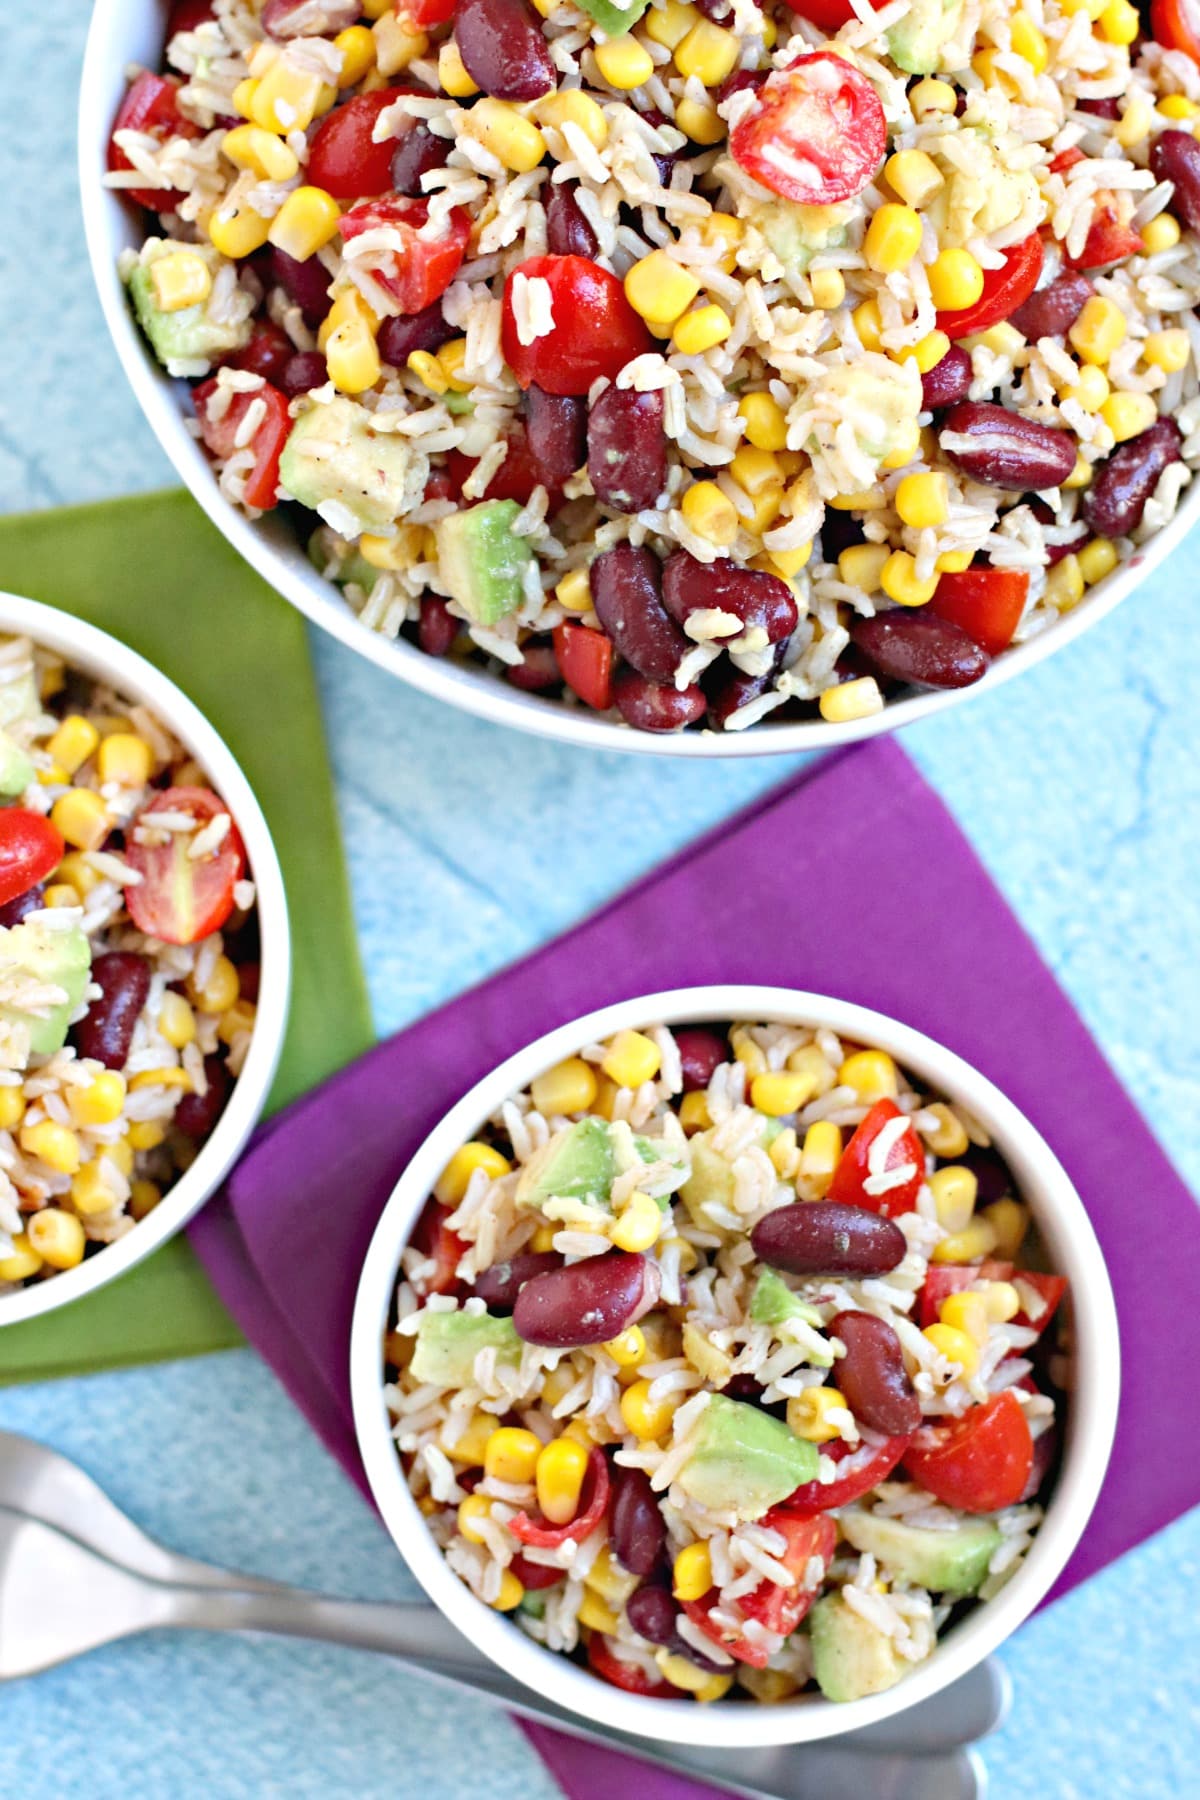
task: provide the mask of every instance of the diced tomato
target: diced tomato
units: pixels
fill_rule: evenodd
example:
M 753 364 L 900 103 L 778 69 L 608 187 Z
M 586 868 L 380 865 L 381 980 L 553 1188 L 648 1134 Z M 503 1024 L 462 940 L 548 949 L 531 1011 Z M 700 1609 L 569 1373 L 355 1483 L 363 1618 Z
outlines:
M 1150 29 L 1155 40 L 1165 48 L 1181 51 L 1194 61 L 1200 64 L 1200 14 L 1197 10 L 1196 0 L 1150 0 Z
M 59 830 L 42 814 L 17 806 L 0 809 L 0 906 L 6 906 L 36 886 L 58 866 L 65 852 L 65 843 Z
M 922 1329 L 938 1320 L 942 1303 L 951 1294 L 969 1289 L 977 1281 L 1026 1283 L 1041 1297 L 1045 1307 L 1034 1321 L 1024 1308 L 1009 1322 L 1019 1327 L 1036 1330 L 1040 1335 L 1050 1323 L 1067 1290 L 1068 1283 L 1065 1277 L 1017 1267 L 1010 1261 L 992 1259 L 969 1265 L 930 1265 L 920 1295 L 920 1324 Z
M 507 276 L 503 301 L 502 342 L 505 359 L 523 389 L 535 384 L 554 395 L 585 395 L 594 381 L 603 376 L 613 380 L 631 359 L 652 349 L 655 343 L 644 321 L 636 314 L 625 295 L 621 281 L 587 257 L 575 255 L 549 255 L 529 258 Z M 518 330 L 514 300 L 517 278 L 545 281 L 551 290 L 552 330 L 523 345 Z
M 583 1542 L 602 1520 L 608 1508 L 611 1487 L 606 1459 L 600 1446 L 593 1446 L 584 1480 L 578 1513 L 574 1519 L 563 1525 L 551 1525 L 543 1519 L 536 1519 L 521 1510 L 508 1522 L 508 1528 L 520 1541 L 538 1548 L 557 1548 L 570 1539 Z
M 823 1511 L 807 1515 L 777 1508 L 764 1516 L 760 1524 L 785 1536 L 787 1546 L 780 1559 L 796 1579 L 793 1587 L 787 1589 L 766 1578 L 738 1603 L 745 1619 L 756 1621 L 782 1640 L 796 1629 L 812 1605 L 838 1543 L 836 1523 Z M 736 1659 L 756 1667 L 766 1667 L 772 1649 L 715 1625 L 710 1617 L 719 1593 L 715 1588 L 699 1601 L 684 1602 L 684 1611 L 703 1632 Z M 809 1565 L 815 1559 L 822 1565 L 816 1582 L 807 1580 Z
M 518 1552 L 513 1557 L 509 1566 L 527 1591 L 540 1591 L 555 1585 L 566 1578 L 566 1570 L 549 1565 L 535 1562 Z
M 830 34 L 836 33 L 840 28 L 857 17 L 849 0 L 786 0 L 790 10 Z
M 940 577 L 929 609 L 937 616 L 956 624 L 991 655 L 996 655 L 1010 645 L 1024 610 L 1029 588 L 1029 576 L 1026 571 L 987 567 L 946 573 Z
M 1017 1269 L 1009 1279 L 1014 1279 L 1034 1289 L 1043 1302 L 1043 1310 L 1033 1319 L 1025 1309 L 1019 1312 L 1011 1322 L 1016 1325 L 1036 1330 L 1040 1334 L 1046 1330 L 1067 1292 L 1068 1282 L 1065 1277 L 1027 1269 Z
M 1076 257 L 1065 256 L 1064 260 L 1067 266 L 1082 270 L 1087 270 L 1109 266 L 1141 252 L 1144 247 L 1140 235 L 1120 220 L 1115 203 L 1110 199 L 1099 199 L 1082 249 Z
M 524 423 L 517 419 L 506 431 L 508 450 L 505 458 L 489 482 L 481 498 L 485 500 L 514 500 L 521 506 L 527 505 L 537 485 L 547 486 L 549 511 L 554 512 L 562 501 L 562 489 L 547 484 L 530 448 Z M 477 460 L 453 449 L 447 456 L 447 473 L 455 482 L 455 496 L 461 493 L 462 486 L 475 466 Z
M 1019 1400 L 1007 1389 L 948 1424 L 922 1427 L 914 1436 L 903 1459 L 909 1477 L 944 1504 L 971 1513 L 993 1512 L 1017 1503 L 1025 1489 L 1033 1466 L 1033 1440 Z
M 464 258 L 470 234 L 470 219 L 465 209 L 455 208 L 450 214 L 444 236 L 430 241 L 417 234 L 428 219 L 428 201 L 395 197 L 365 201 L 343 214 L 338 230 L 346 243 L 363 233 L 384 226 L 399 234 L 403 247 L 392 253 L 391 267 L 374 271 L 381 285 L 391 294 L 405 314 L 420 312 L 437 301 L 449 286 Z
M 134 167 L 130 157 L 116 144 L 115 135 L 120 130 L 132 130 L 149 134 L 162 144 L 174 136 L 194 137 L 201 135 L 198 127 L 178 111 L 179 79 L 143 71 L 131 84 L 118 110 L 107 152 L 107 167 L 110 172 L 126 171 Z M 138 205 L 160 213 L 173 212 L 184 196 L 177 190 L 126 188 L 118 191 Z
M 455 15 L 455 0 L 397 0 L 396 10 L 399 17 L 415 34 L 449 22 Z
M 435 1264 L 433 1272 L 422 1284 L 423 1295 L 453 1293 L 458 1287 L 457 1267 L 468 1247 L 467 1243 L 447 1226 L 446 1222 L 453 1210 L 431 1198 L 423 1211 L 412 1237 L 413 1245 Z
M 729 140 L 731 154 L 742 168 L 764 186 L 784 198 L 802 204 L 823 205 L 855 197 L 869 184 L 883 159 L 887 142 L 887 127 L 882 104 L 870 81 L 847 61 L 829 49 L 804 54 L 771 75 L 758 94 L 755 104 L 734 128 Z
M 1040 236 L 1036 231 L 1005 252 L 1005 262 L 1001 268 L 984 271 L 983 291 L 978 301 L 966 308 L 939 312 L 937 318 L 938 327 L 954 340 L 980 332 L 1009 318 L 1035 289 L 1044 262 L 1044 247 Z
M 391 164 L 399 139 L 392 136 L 377 144 L 371 135 L 380 113 L 408 89 L 386 88 L 354 96 L 324 116 L 311 142 L 306 180 L 342 200 L 352 200 L 388 193 L 392 189 Z
M 173 0 L 168 17 L 166 32 L 167 43 L 177 32 L 194 30 L 200 25 L 214 20 L 215 12 L 212 0 Z
M 1033 1439 L 1033 1455 L 1030 1473 L 1024 1488 L 1018 1498 L 1018 1503 L 1025 1504 L 1035 1499 L 1047 1478 L 1058 1451 L 1060 1434 L 1057 1423 L 1051 1423 Z M 1028 1391 L 1037 1392 L 1035 1385 L 1030 1380 L 1018 1384 Z
M 1082 161 L 1086 160 L 1084 152 L 1076 146 L 1072 146 L 1058 153 L 1051 161 L 1048 166 L 1048 173 L 1065 173 Z
M 609 710 L 613 703 L 613 675 L 614 645 L 604 632 L 569 622 L 563 622 L 554 629 L 553 640 L 556 660 L 564 681 L 585 703 L 599 711 Z
M 268 382 L 252 392 L 235 394 L 228 408 L 220 418 L 213 420 L 208 417 L 209 402 L 218 389 L 218 379 L 214 377 L 196 387 L 193 397 L 204 443 L 214 456 L 225 459 L 234 453 L 239 425 L 254 404 L 261 401 L 267 410 L 249 442 L 256 459 L 245 484 L 244 494 L 247 504 L 264 511 L 277 506 L 280 459 L 292 425 L 286 397 Z
M 234 908 L 234 888 L 245 870 L 245 850 L 233 820 L 215 853 L 193 859 L 189 854 L 195 833 L 173 830 L 164 832 L 165 844 L 139 843 L 137 826 L 153 827 L 155 812 L 186 813 L 196 819 L 198 831 L 229 809 L 211 789 L 181 785 L 161 791 L 135 821 L 125 848 L 125 859 L 142 877 L 140 882 L 125 889 L 127 908 L 138 930 L 172 944 L 191 944 L 221 928 Z
M 922 1145 L 913 1127 L 907 1123 L 886 1154 L 882 1173 L 891 1173 L 909 1164 L 912 1172 L 901 1182 L 878 1194 L 869 1193 L 865 1185 L 872 1173 L 870 1164 L 872 1147 L 880 1134 L 891 1122 L 904 1117 L 892 1100 L 885 1098 L 875 1103 L 854 1132 L 836 1168 L 829 1190 L 828 1199 L 865 1208 L 888 1218 L 912 1210 L 925 1177 L 925 1157 Z
M 849 1504 L 886 1479 L 902 1458 L 910 1440 L 906 1435 L 865 1441 L 854 1447 L 838 1439 L 821 1446 L 821 1453 L 838 1464 L 838 1476 L 832 1483 L 823 1484 L 815 1480 L 801 1485 L 782 1505 L 783 1511 L 829 1511 Z
M 268 382 L 277 382 L 287 364 L 297 352 L 295 346 L 284 331 L 270 319 L 264 317 L 255 319 L 251 337 L 246 346 L 225 359 L 225 366 L 261 375 Z
M 639 1665 L 624 1661 L 612 1652 L 604 1635 L 594 1631 L 590 1635 L 587 1648 L 588 1664 L 595 1675 L 626 1692 L 644 1697 L 671 1699 L 680 1699 L 680 1691 L 666 1681 L 655 1682 Z

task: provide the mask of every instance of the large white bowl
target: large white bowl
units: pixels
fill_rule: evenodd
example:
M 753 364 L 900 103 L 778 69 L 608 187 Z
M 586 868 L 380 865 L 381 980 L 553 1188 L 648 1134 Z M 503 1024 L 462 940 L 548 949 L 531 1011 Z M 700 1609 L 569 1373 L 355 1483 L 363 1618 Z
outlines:
M 253 524 L 221 496 L 204 453 L 185 428 L 188 384 L 167 377 L 135 324 L 116 268 L 120 251 L 141 242 L 139 215 L 103 185 L 106 147 L 131 62 L 160 67 L 165 9 L 160 0 L 96 0 L 83 69 L 79 132 L 80 181 L 88 247 L 102 306 L 121 361 L 160 444 L 202 508 L 254 569 L 299 610 L 346 645 L 421 690 L 474 714 L 545 737 L 598 749 L 677 757 L 730 757 L 821 750 L 882 734 L 992 689 L 1064 646 L 1112 610 L 1172 548 L 1200 514 L 1200 483 L 1195 484 L 1172 521 L 1133 558 L 1092 590 L 1084 602 L 1043 633 L 997 657 L 983 680 L 970 689 L 908 693 L 871 718 L 840 725 L 815 720 L 796 723 L 762 723 L 742 732 L 650 735 L 601 718 L 585 709 L 516 691 L 484 669 L 431 657 L 405 641 L 385 639 L 361 624 L 333 586 L 317 574 L 287 523 L 269 514 Z
M 820 996 L 766 986 L 687 988 L 612 1005 L 546 1034 L 477 1083 L 430 1134 L 403 1174 L 386 1206 L 367 1253 L 357 1296 L 351 1343 L 351 1381 L 358 1443 L 376 1502 L 392 1537 L 429 1595 L 455 1625 L 508 1672 L 565 1707 L 617 1729 L 680 1742 L 733 1747 L 817 1740 L 883 1720 L 929 1697 L 973 1667 L 1005 1640 L 1037 1606 L 1065 1566 L 1092 1512 L 1109 1457 L 1117 1415 L 1119 1352 L 1115 1309 L 1105 1265 L 1082 1203 L 1057 1159 L 1029 1121 L 983 1075 L 928 1037 L 868 1009 Z M 474 1596 L 447 1565 L 408 1487 L 394 1444 L 383 1394 L 382 1342 L 397 1281 L 399 1257 L 437 1179 L 453 1152 L 513 1093 L 583 1044 L 655 1022 L 675 1025 L 720 1019 L 773 1021 L 826 1026 L 847 1039 L 885 1049 L 922 1084 L 963 1104 L 988 1130 L 1029 1203 L 1051 1264 L 1069 1278 L 1073 1317 L 1074 1388 L 1066 1420 L 1062 1463 L 1044 1521 L 1024 1562 L 1002 1592 L 957 1623 L 927 1661 L 882 1695 L 840 1705 L 812 1696 L 767 1707 L 652 1700 L 623 1692 L 540 1646 Z
M 0 1327 L 57 1309 L 117 1279 L 179 1231 L 223 1182 L 259 1118 L 279 1061 L 287 1019 L 290 978 L 290 932 L 282 875 L 266 821 L 239 764 L 209 721 L 165 675 L 115 637 L 49 606 L 0 592 L 0 634 L 21 634 L 60 654 L 69 665 L 146 705 L 175 735 L 204 770 L 231 811 L 246 848 L 250 874 L 254 880 L 261 937 L 261 976 L 256 1021 L 247 1057 L 220 1118 L 189 1168 L 175 1181 L 152 1212 L 123 1237 L 69 1270 L 0 1298 Z

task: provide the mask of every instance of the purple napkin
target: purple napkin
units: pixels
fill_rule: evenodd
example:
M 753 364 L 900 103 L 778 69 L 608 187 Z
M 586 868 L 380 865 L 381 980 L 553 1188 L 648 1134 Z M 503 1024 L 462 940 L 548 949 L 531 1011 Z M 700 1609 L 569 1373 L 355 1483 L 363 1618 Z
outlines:
M 894 743 L 882 742 L 828 758 L 683 852 L 573 930 L 378 1047 L 272 1122 L 190 1232 L 225 1303 L 331 1450 L 366 1493 L 352 1426 L 348 1379 L 349 1330 L 358 1271 L 378 1215 L 408 1158 L 444 1112 L 485 1072 L 534 1037 L 604 1003 L 675 986 L 749 981 L 827 992 L 893 1015 L 950 1046 L 1001 1087 L 1045 1135 L 1083 1195 L 1109 1263 L 1121 1325 L 1124 1369 L 1121 1414 L 1109 1475 L 1086 1537 L 1053 1593 L 1061 1594 L 1200 1501 L 1200 1461 L 1179 1451 L 1200 1429 L 1193 1371 L 1200 1356 L 1200 1214 L 1075 1012 L 938 797 Z M 593 1751 L 545 1729 L 529 1733 L 572 1800 L 605 1800 L 627 1778 L 614 1752 Z M 641 1800 L 697 1800 L 705 1790 L 638 1765 Z M 329 1196 L 336 1197 L 341 1258 L 329 1263 Z M 922 879 L 912 879 L 912 846 L 920 845 Z

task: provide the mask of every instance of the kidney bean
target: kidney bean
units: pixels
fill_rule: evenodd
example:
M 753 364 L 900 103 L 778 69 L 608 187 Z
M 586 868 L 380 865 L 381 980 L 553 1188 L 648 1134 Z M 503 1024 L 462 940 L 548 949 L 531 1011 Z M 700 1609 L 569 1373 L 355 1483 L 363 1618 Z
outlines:
M 212 1131 L 223 1109 L 233 1082 L 224 1062 L 218 1054 L 205 1057 L 204 1070 L 207 1085 L 204 1095 L 194 1092 L 183 1095 L 175 1111 L 174 1123 L 183 1134 L 196 1141 L 206 1138 Z
M 698 9 L 706 18 L 715 23 L 719 23 L 727 18 L 731 10 L 730 0 L 695 0 Z
M 1076 271 L 1066 271 L 1047 286 L 1031 294 L 1010 318 L 1009 322 L 1031 342 L 1041 338 L 1063 336 L 1074 323 L 1086 301 L 1094 291 L 1093 283 L 1084 275 Z
M 409 355 L 418 350 L 435 351 L 455 336 L 455 330 L 445 319 L 440 300 L 417 313 L 384 319 L 377 334 L 377 344 L 382 360 L 395 368 L 403 368 Z
M 652 732 L 670 732 L 695 722 L 705 714 L 707 703 L 703 690 L 694 684 L 680 690 L 672 686 L 656 684 L 630 668 L 622 668 L 613 681 L 613 700 L 626 722 L 637 729 Z
M 787 649 L 787 639 L 782 639 L 777 644 L 771 667 L 766 672 L 750 676 L 722 659 L 711 665 L 702 678 L 702 683 L 708 699 L 708 724 L 713 729 L 726 730 L 733 716 L 752 701 L 760 697 L 773 685 Z
M 648 1476 L 640 1469 L 625 1468 L 615 1471 L 610 1521 L 612 1547 L 617 1559 L 628 1572 L 643 1577 L 650 1575 L 658 1563 L 665 1544 L 665 1524 Z
M 626 1616 L 633 1630 L 654 1645 L 672 1646 L 677 1635 L 676 1625 L 677 1613 L 675 1602 L 666 1587 L 646 1585 L 637 1589 L 625 1604 Z
M 657 1266 L 639 1253 L 611 1251 L 534 1277 L 521 1288 L 514 1307 L 513 1324 L 523 1340 L 552 1348 L 566 1349 L 611 1341 L 656 1304 L 662 1284 Z
M 706 1089 L 717 1067 L 731 1059 L 732 1054 L 725 1038 L 717 1032 L 701 1027 L 682 1028 L 675 1032 L 675 1041 L 680 1056 L 684 1091 L 688 1092 Z
M 271 320 L 263 319 L 255 322 L 251 338 L 245 346 L 227 359 L 226 366 L 262 376 L 264 380 L 280 386 L 282 372 L 294 353 L 294 346 L 284 331 Z
M 715 103 L 717 107 L 734 94 L 742 91 L 751 90 L 757 93 L 767 80 L 769 70 L 736 69 L 722 82 L 717 92 Z
M 842 552 L 865 541 L 860 521 L 848 512 L 827 508 L 820 529 L 820 558 L 827 565 L 835 565 Z
M 521 664 L 509 665 L 505 672 L 508 682 L 522 691 L 543 692 L 561 685 L 563 679 L 551 641 L 528 641 L 522 645 L 524 660 Z
M 711 609 L 733 615 L 739 622 L 738 628 L 728 633 L 725 642 L 753 626 L 763 630 L 771 643 L 790 637 L 798 622 L 797 604 L 786 582 L 768 573 L 749 569 L 726 558 L 705 565 L 683 550 L 668 558 L 663 571 L 663 601 L 668 612 L 682 624 L 696 611 Z
M 584 396 L 551 394 L 532 384 L 525 397 L 526 433 L 529 449 L 543 483 L 549 489 L 560 489 L 565 481 L 582 466 L 586 456 L 587 404 Z
M 288 297 L 299 307 L 307 324 L 314 329 L 323 321 L 330 308 L 329 287 L 332 277 L 316 255 L 300 262 L 272 245 L 266 263 L 268 278 L 273 284 L 283 288 Z
M 981 1206 L 986 1205 L 1011 1193 L 1013 1185 L 1009 1172 L 1002 1158 L 993 1151 L 980 1146 L 969 1145 L 966 1151 L 954 1159 L 956 1163 L 968 1167 L 975 1175 L 978 1183 L 977 1204 Z
M 1182 433 L 1174 418 L 1162 417 L 1145 432 L 1121 445 L 1095 472 L 1091 486 L 1084 492 L 1082 508 L 1084 518 L 1095 533 L 1112 538 L 1128 535 L 1140 524 L 1145 507 L 1163 471 L 1171 464 L 1181 459 Z
M 602 626 L 626 662 L 649 681 L 669 683 L 691 644 L 663 607 L 660 595 L 661 568 L 657 558 L 648 548 L 622 543 L 596 557 L 590 567 L 591 601 Z
M 357 0 L 268 0 L 260 15 L 260 22 L 266 36 L 279 40 L 299 37 L 333 35 L 353 25 L 361 15 L 361 6 Z
M 21 922 L 29 913 L 41 909 L 44 905 L 45 887 L 43 883 L 37 883 L 0 908 L 0 928 L 10 928 Z
M 1155 139 L 1149 155 L 1150 169 L 1158 181 L 1172 181 L 1175 189 L 1171 202 L 1171 209 L 1191 231 L 1200 229 L 1200 143 L 1187 132 L 1167 129 Z
M 391 160 L 391 181 L 396 193 L 412 198 L 422 198 L 425 194 L 421 179 L 425 173 L 445 167 L 453 145 L 452 141 L 438 136 L 421 120 L 413 122 L 400 140 Z
M 290 398 L 324 385 L 328 378 L 325 356 L 319 351 L 298 352 L 290 356 L 279 375 L 276 384 L 284 394 Z
M 1076 456 L 1074 441 L 1068 432 L 1038 423 L 997 404 L 963 401 L 952 407 L 941 422 L 940 443 L 947 456 L 972 479 L 1005 488 L 1037 491 L 1059 486 L 1074 467 Z
M 1116 120 L 1120 115 L 1117 97 L 1081 99 L 1075 102 L 1077 110 L 1108 120 Z
M 580 255 L 594 260 L 598 252 L 599 244 L 595 232 L 575 199 L 576 189 L 574 184 L 552 184 L 545 206 L 548 252 L 557 255 Z
M 1089 540 L 1091 533 L 1085 528 L 1066 542 L 1046 546 L 1047 567 L 1052 567 L 1067 555 L 1078 551 Z M 1030 510 L 1043 525 L 1050 526 L 1055 525 L 1055 516 L 1048 504 L 1037 498 L 1029 502 Z
M 640 393 L 609 386 L 592 407 L 587 426 L 587 471 L 598 501 L 628 514 L 654 506 L 665 487 L 667 474 L 666 438 L 663 421 L 663 402 L 661 392 Z
M 454 35 L 464 66 L 474 82 L 485 94 L 505 100 L 530 101 L 540 97 L 557 87 L 557 74 L 543 33 L 541 19 L 526 0 L 459 0 L 455 15 Z
M 972 361 L 969 353 L 959 345 L 952 345 L 940 362 L 922 376 L 922 409 L 931 411 L 945 408 L 967 397 L 972 379 Z
M 151 964 L 145 956 L 132 952 L 110 952 L 93 959 L 90 980 L 101 988 L 100 996 L 90 1003 L 86 1016 L 72 1027 L 72 1037 L 80 1056 L 98 1060 L 108 1069 L 122 1069 L 126 1063 L 136 1023 L 148 996 Z
M 926 611 L 897 610 L 880 613 L 870 619 L 856 619 L 850 627 L 853 644 L 866 655 L 875 670 L 885 676 L 906 683 L 935 688 L 961 688 L 980 680 L 990 665 L 991 657 L 956 624 L 938 618 Z
M 562 1266 L 563 1258 L 558 1252 L 523 1252 L 483 1270 L 476 1278 L 474 1292 L 492 1312 L 511 1312 L 522 1285 L 533 1277 Z
M 842 1275 L 871 1276 L 884 1275 L 899 1265 L 908 1250 L 904 1234 L 893 1221 L 865 1208 L 830 1201 L 818 1206 L 800 1202 L 782 1206 L 758 1221 L 751 1234 L 752 1247 L 761 1261 L 794 1274 L 833 1276 Z
M 448 654 L 462 627 L 462 622 L 450 612 L 447 602 L 440 596 L 429 593 L 423 596 L 417 626 L 417 640 L 420 648 L 427 654 L 437 657 L 442 657 Z
M 873 1314 L 850 1309 L 835 1315 L 826 1328 L 827 1335 L 844 1343 L 846 1355 L 834 1365 L 834 1378 L 856 1418 L 871 1429 L 892 1436 L 908 1435 L 917 1429 L 921 1421 L 921 1407 L 903 1361 L 900 1340 L 893 1327 Z

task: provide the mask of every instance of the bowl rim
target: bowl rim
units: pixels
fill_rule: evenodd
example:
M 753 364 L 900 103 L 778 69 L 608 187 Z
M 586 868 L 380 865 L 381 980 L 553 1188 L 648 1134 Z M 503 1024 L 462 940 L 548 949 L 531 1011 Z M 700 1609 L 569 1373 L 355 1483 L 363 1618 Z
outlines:
M 414 1154 L 384 1208 L 364 1260 L 355 1303 L 350 1346 L 350 1379 L 357 1441 L 374 1498 L 393 1540 L 427 1594 L 472 1642 L 526 1685 L 583 1717 L 627 1732 L 671 1741 L 728 1747 L 815 1741 L 886 1719 L 940 1691 L 996 1649 L 1042 1601 L 1079 1541 L 1101 1488 L 1116 1425 L 1120 1357 L 1115 1306 L 1102 1254 L 1080 1198 L 1065 1171 L 1035 1127 L 986 1077 L 935 1039 L 871 1009 L 823 995 L 763 985 L 703 985 L 623 1000 L 561 1025 L 507 1058 L 452 1106 Z M 658 1022 L 671 1026 L 712 1020 L 752 1019 L 826 1025 L 844 1037 L 885 1049 L 919 1079 L 968 1107 L 998 1142 L 1034 1212 L 1047 1253 L 1071 1281 L 1077 1361 L 1061 1471 L 1042 1526 L 1020 1568 L 1000 1594 L 958 1623 L 929 1659 L 882 1695 L 839 1705 L 814 1697 L 767 1707 L 699 1707 L 690 1701 L 651 1700 L 624 1693 L 527 1638 L 512 1623 L 479 1601 L 449 1568 L 410 1492 L 391 1438 L 380 1353 L 402 1247 L 448 1157 L 507 1096 L 580 1046 L 624 1028 Z
M 252 524 L 221 496 L 199 444 L 189 435 L 176 397 L 180 386 L 159 367 L 133 320 L 116 266 L 119 251 L 136 238 L 129 209 L 103 184 L 104 152 L 127 63 L 161 49 L 161 16 L 154 0 L 96 0 L 82 68 L 78 142 L 79 176 L 89 257 L 105 318 L 122 365 L 161 448 L 209 519 L 258 574 L 302 613 L 344 645 L 424 693 L 478 717 L 554 741 L 599 750 L 675 758 L 727 758 L 820 751 L 873 739 L 995 689 L 1060 650 L 1111 612 L 1175 546 L 1200 516 L 1200 481 L 1194 482 L 1170 521 L 1057 622 L 996 658 L 981 681 L 968 688 L 910 693 L 866 720 L 831 725 L 819 719 L 771 725 L 769 719 L 740 732 L 651 734 L 510 688 L 482 667 L 450 664 L 398 639 L 386 639 L 364 626 L 311 564 L 289 529 L 270 515 Z
M 75 1268 L 0 1298 L 0 1328 L 55 1311 L 119 1278 L 180 1231 L 218 1187 L 237 1158 L 259 1118 L 279 1062 L 288 1015 L 291 957 L 289 920 L 282 874 L 267 823 L 245 774 L 216 729 L 170 678 L 137 652 L 102 629 L 41 602 L 0 591 L 0 632 L 28 635 L 40 646 L 59 652 L 70 665 L 144 702 L 196 758 L 230 809 L 245 845 L 256 894 L 262 940 L 261 982 L 256 1020 L 246 1061 L 219 1120 L 190 1167 L 168 1189 L 157 1207 L 128 1233 Z

